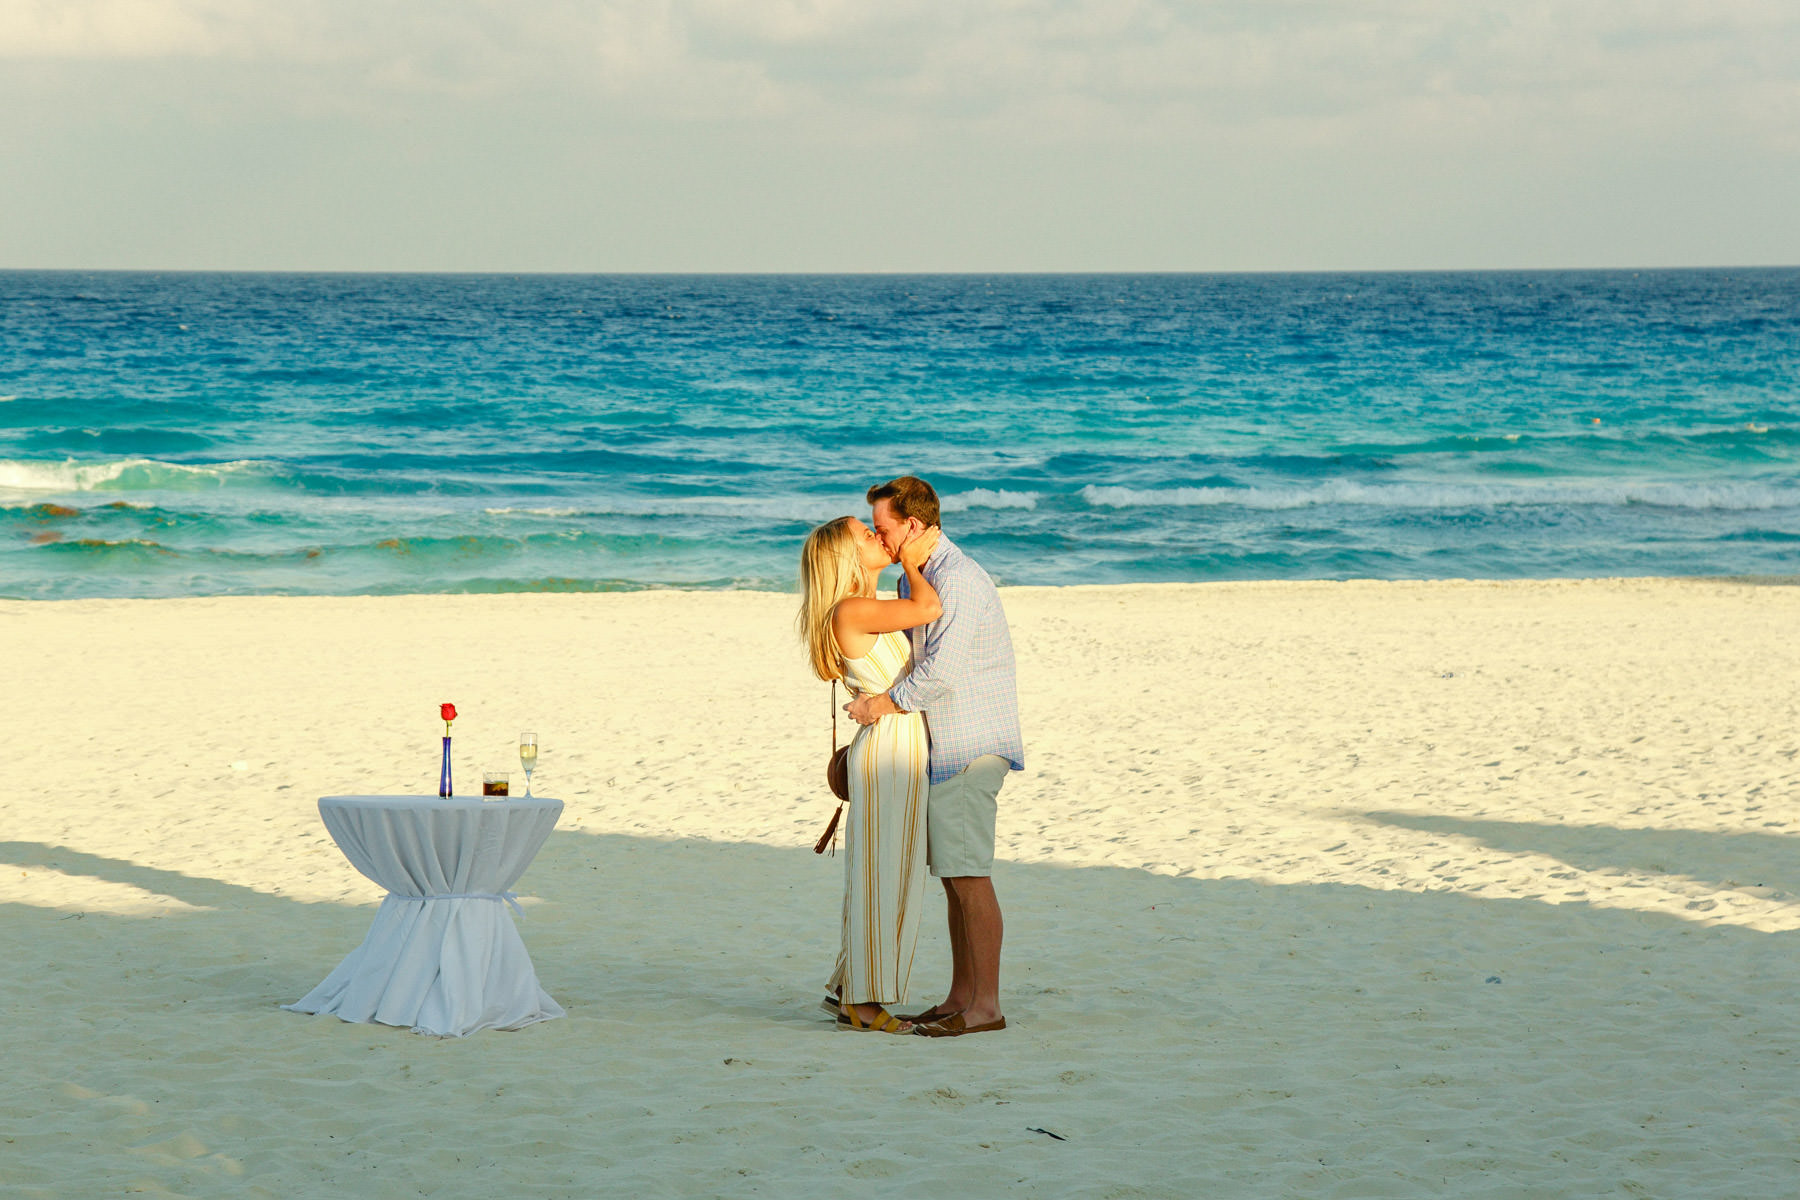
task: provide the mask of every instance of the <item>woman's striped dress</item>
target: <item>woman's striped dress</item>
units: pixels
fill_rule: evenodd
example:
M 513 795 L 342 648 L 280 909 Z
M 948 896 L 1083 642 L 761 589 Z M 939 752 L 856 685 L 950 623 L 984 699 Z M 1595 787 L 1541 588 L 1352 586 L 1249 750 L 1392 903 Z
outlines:
M 857 731 L 848 755 L 850 797 L 846 825 L 846 881 L 841 950 L 829 987 L 837 991 L 845 1004 L 896 1004 L 905 999 L 923 908 L 927 845 L 926 838 L 928 743 L 924 720 L 918 712 L 888 715 Z M 880 634 L 869 654 L 843 662 L 846 683 L 862 695 L 882 693 L 911 668 L 910 642 L 902 632 Z

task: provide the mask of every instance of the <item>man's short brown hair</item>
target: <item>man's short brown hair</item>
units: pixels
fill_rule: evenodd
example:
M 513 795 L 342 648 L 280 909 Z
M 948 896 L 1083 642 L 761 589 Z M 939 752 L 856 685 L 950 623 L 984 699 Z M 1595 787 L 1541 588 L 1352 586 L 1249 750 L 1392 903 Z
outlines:
M 937 494 L 929 483 L 908 474 L 870 488 L 866 498 L 871 507 L 878 501 L 887 499 L 894 514 L 903 520 L 916 519 L 927 527 L 940 526 L 940 506 Z

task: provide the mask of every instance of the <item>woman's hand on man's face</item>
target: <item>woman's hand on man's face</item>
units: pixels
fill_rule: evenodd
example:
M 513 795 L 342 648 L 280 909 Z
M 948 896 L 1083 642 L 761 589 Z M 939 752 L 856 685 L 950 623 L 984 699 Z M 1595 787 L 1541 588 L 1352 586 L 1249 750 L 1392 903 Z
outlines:
M 934 526 L 922 530 L 914 535 L 902 546 L 898 560 L 903 567 L 919 567 L 926 561 L 937 545 L 941 530 Z

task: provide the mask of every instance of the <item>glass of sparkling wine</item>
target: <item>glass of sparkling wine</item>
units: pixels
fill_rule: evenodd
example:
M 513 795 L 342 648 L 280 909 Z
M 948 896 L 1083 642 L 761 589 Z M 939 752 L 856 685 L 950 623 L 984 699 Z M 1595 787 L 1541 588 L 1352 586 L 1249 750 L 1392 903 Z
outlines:
M 533 732 L 521 732 L 519 739 L 519 755 L 522 767 L 525 773 L 527 786 L 525 796 L 531 798 L 531 776 L 536 764 L 538 753 L 537 735 Z

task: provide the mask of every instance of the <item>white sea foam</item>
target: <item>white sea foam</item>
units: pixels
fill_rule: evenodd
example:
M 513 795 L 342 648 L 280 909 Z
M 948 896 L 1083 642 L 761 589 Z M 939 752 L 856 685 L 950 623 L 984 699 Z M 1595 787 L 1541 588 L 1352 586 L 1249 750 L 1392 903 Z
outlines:
M 861 496 L 851 495 L 838 500 L 796 495 L 749 497 L 718 495 L 632 499 L 605 498 L 583 506 L 500 506 L 483 509 L 486 514 L 496 516 L 527 516 L 557 519 L 568 518 L 618 516 L 641 517 L 680 517 L 705 516 L 819 523 L 847 513 L 862 516 L 866 514 L 866 503 Z M 974 488 L 966 492 L 941 497 L 941 510 L 949 514 L 975 509 L 1035 510 L 1038 499 L 1036 493 Z
M 592 515 L 600 515 L 588 510 L 577 508 L 532 508 L 510 507 L 490 507 L 483 510 L 487 515 L 524 515 L 557 518 L 562 518 Z
M 1081 489 L 1080 497 L 1092 507 L 1116 508 L 1233 506 L 1261 510 L 1297 509 L 1332 505 L 1422 509 L 1452 509 L 1510 506 L 1646 506 L 1733 511 L 1756 511 L 1800 507 L 1800 488 L 1750 483 L 1696 483 L 1692 484 L 1605 482 L 1527 486 L 1407 483 L 1382 484 L 1331 481 L 1310 487 L 1192 487 L 1149 489 L 1088 485 Z
M 941 512 L 951 513 L 961 512 L 976 508 L 1034 510 L 1037 506 L 1037 493 L 976 488 L 966 492 L 941 496 L 940 501 Z
M 482 510 L 492 516 L 526 516 L 559 519 L 590 517 L 706 517 L 820 523 L 841 515 L 867 509 L 859 496 L 836 500 L 797 496 L 739 497 L 718 495 L 710 496 L 642 498 L 597 498 L 591 503 L 579 506 L 496 506 Z

